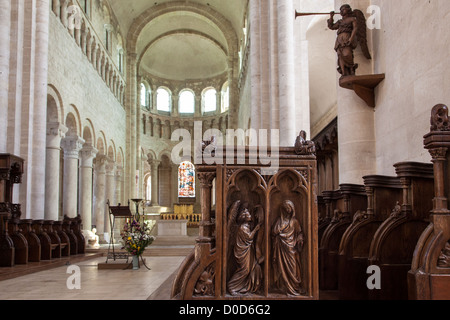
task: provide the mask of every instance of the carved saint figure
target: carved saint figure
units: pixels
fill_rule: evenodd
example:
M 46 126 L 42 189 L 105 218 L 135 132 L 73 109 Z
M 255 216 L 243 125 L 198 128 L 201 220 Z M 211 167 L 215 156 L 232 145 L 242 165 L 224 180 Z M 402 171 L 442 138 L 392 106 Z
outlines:
M 340 9 L 341 19 L 334 23 L 334 12 L 330 12 L 330 18 L 328 21 L 328 28 L 332 30 L 337 30 L 337 39 L 335 44 L 335 48 L 338 58 L 338 72 L 343 76 L 354 75 L 359 65 L 354 63 L 354 52 L 359 42 L 364 55 L 367 59 L 371 59 L 367 44 L 366 29 L 366 21 L 363 13 L 359 10 L 352 10 L 349 4 L 344 4 Z
M 255 293 L 260 289 L 262 282 L 262 271 L 260 263 L 257 258 L 257 251 L 255 243 L 256 236 L 262 225 L 263 221 L 258 221 L 258 224 L 252 230 L 252 225 L 253 219 L 246 205 L 240 206 L 240 201 L 237 201 L 233 207 L 230 217 L 230 225 L 233 225 L 233 220 L 237 219 L 237 225 L 235 234 L 229 235 L 232 236 L 234 241 L 233 255 L 237 264 L 237 268 L 228 283 L 229 292 L 233 295 L 243 295 Z
M 293 296 L 297 296 L 301 294 L 302 290 L 300 252 L 303 246 L 303 234 L 300 225 L 295 216 L 295 209 L 294 205 L 291 201 L 287 200 L 282 203 L 280 210 L 280 216 L 274 225 L 272 230 L 273 242 L 273 255 L 272 259 L 274 270 L 274 283 L 277 288 L 288 295 Z
M 295 150 L 296 154 L 301 155 L 310 155 L 315 154 L 316 150 L 315 145 L 313 141 L 307 140 L 306 133 L 303 129 L 299 134 L 299 135 L 296 139 L 295 146 Z

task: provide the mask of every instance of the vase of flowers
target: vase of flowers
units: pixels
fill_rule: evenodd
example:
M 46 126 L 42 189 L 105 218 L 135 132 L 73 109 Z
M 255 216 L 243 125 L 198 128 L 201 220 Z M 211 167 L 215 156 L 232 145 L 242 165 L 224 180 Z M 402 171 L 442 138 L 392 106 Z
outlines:
M 139 267 L 138 261 L 140 256 L 142 255 L 147 246 L 149 246 L 156 238 L 150 235 L 150 230 L 145 222 L 141 224 L 140 222 L 134 219 L 125 224 L 121 235 L 123 247 L 133 258 L 133 269 L 138 269 Z

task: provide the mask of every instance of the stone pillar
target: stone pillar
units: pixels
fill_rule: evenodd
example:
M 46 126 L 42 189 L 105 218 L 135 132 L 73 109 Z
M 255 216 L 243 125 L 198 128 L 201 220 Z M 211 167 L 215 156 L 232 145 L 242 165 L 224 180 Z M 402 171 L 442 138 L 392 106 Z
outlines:
M 339 152 L 339 174 L 340 184 L 364 184 L 363 177 L 366 175 L 373 175 L 376 171 L 376 150 L 374 120 L 374 109 L 370 107 L 351 90 L 341 88 L 337 83 L 337 106 L 338 112 Z M 372 74 L 372 65 L 370 60 L 368 60 L 359 53 L 360 50 L 355 50 L 355 62 L 360 65 L 356 72 L 357 75 Z M 347 3 L 355 9 L 361 9 L 364 13 L 370 4 L 370 0 L 355 0 L 351 1 L 343 0 L 336 0 L 335 8 L 340 8 L 341 5 Z M 335 16 L 335 21 L 341 17 Z M 336 71 L 337 77 L 341 75 Z
M 160 162 L 160 161 L 152 159 L 148 161 L 151 167 L 151 206 L 159 206 L 158 191 L 158 169 Z
M 116 187 L 115 194 L 115 200 L 117 204 L 124 204 L 123 191 L 122 185 L 123 183 L 123 166 L 118 165 L 117 167 L 116 165 L 115 178 L 115 183 Z
M 127 124 L 127 143 L 126 147 L 128 156 L 126 163 L 128 164 L 125 179 L 126 183 L 125 190 L 128 190 L 126 197 L 131 199 L 138 196 L 135 186 L 135 176 L 138 164 L 139 150 L 137 142 L 137 138 L 139 126 L 138 126 L 140 118 L 140 108 L 137 107 L 138 100 L 137 95 L 138 90 L 137 77 L 137 54 L 133 52 L 128 52 L 127 57 L 127 77 L 126 96 Z
M 27 160 L 30 165 L 28 167 L 29 188 L 27 192 L 30 196 L 27 210 L 37 219 L 45 216 L 45 180 L 46 176 L 45 169 L 46 166 L 45 153 L 47 138 L 47 106 L 48 62 L 49 22 L 49 0 L 39 0 L 35 2 L 35 26 L 30 41 L 35 47 L 31 50 L 30 69 L 30 73 L 29 77 L 30 85 L 29 91 L 30 95 L 29 99 L 30 103 L 29 110 L 28 134 L 30 138 L 28 146 L 28 154 L 30 155 Z
M 11 19 L 11 1 L 1 1 L 0 4 L 0 114 L 2 115 L 0 118 L 0 153 L 6 153 L 7 151 L 8 113 L 8 95 L 9 81 L 10 47 Z
M 47 137 L 46 160 L 45 198 L 45 213 L 44 218 L 47 220 L 59 220 L 60 186 L 60 168 L 61 146 L 61 140 L 64 138 L 68 128 L 58 123 L 47 123 Z
M 261 0 L 250 0 L 249 6 L 250 14 L 250 40 L 251 38 L 250 47 L 250 71 L 252 85 L 251 94 L 252 107 L 251 110 L 251 128 L 257 130 L 261 128 L 261 117 L 259 109 L 258 109 L 261 104 L 261 88 L 260 84 L 261 78 L 261 53 L 262 55 L 261 46 L 261 27 L 260 29 L 261 12 L 260 8 L 261 4 Z
M 97 149 L 90 145 L 85 145 L 80 152 L 81 159 L 80 170 L 80 213 L 82 220 L 83 230 L 92 230 L 92 217 L 93 195 L 93 161 L 98 152 Z
M 109 209 L 107 204 L 108 200 L 111 206 L 116 205 L 115 196 L 115 162 L 109 159 L 105 166 L 105 203 L 104 212 L 105 222 L 104 226 L 105 234 L 111 235 L 111 229 L 109 215 Z
M 178 203 L 178 170 L 179 166 L 175 164 L 172 164 L 172 175 L 171 180 L 172 178 L 172 182 L 171 186 L 172 186 L 171 190 L 172 196 L 172 204 L 177 203 Z
M 280 131 L 280 146 L 292 146 L 297 136 L 295 120 L 296 120 L 295 99 L 295 61 L 294 22 L 293 14 L 294 10 L 293 0 L 277 1 L 278 17 L 278 55 L 279 87 L 283 89 L 279 91 L 280 121 L 279 127 Z
M 95 223 L 98 234 L 101 240 L 104 240 L 104 236 L 105 228 L 104 230 L 105 220 L 105 208 L 106 204 L 105 195 L 106 169 L 107 157 L 104 155 L 97 155 L 95 162 L 94 173 L 95 171 L 95 178 L 94 201 L 94 205 Z
M 196 94 L 195 97 L 195 111 L 194 116 L 196 117 L 200 117 L 202 114 L 202 107 L 201 94 Z
M 85 141 L 81 138 L 77 136 L 68 136 L 62 140 L 62 147 L 64 151 L 64 167 L 63 190 L 63 215 L 72 218 L 77 217 L 78 211 L 77 205 L 78 197 L 78 169 L 79 153 Z

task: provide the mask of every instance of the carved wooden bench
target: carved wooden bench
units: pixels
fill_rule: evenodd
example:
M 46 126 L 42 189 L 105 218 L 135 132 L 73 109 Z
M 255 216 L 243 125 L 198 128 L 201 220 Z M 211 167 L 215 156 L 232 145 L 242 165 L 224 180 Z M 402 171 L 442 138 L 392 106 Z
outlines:
M 20 205 L 13 205 L 11 217 L 8 222 L 8 232 L 14 244 L 15 254 L 15 264 L 27 264 L 29 259 L 28 258 L 28 244 L 27 240 L 24 235 L 20 231 L 19 224 L 21 212 L 20 211 Z
M 434 188 L 432 164 L 411 162 L 404 162 L 394 165 L 396 173 L 402 184 L 402 199 L 397 209 L 393 211 L 389 218 L 382 223 L 376 232 L 372 241 L 369 254 L 369 265 L 379 266 L 381 270 L 381 290 L 369 290 L 369 299 L 378 300 L 404 300 L 408 298 L 407 274 L 411 267 L 415 247 L 422 232 L 428 227 Z
M 62 250 L 61 245 L 61 240 L 58 234 L 53 228 L 54 221 L 52 220 L 44 220 L 43 225 L 43 229 L 45 233 L 49 236 L 51 240 L 52 254 L 52 258 L 61 258 L 61 254 Z
M 72 221 L 65 219 L 61 222 L 63 222 L 62 226 L 63 230 L 69 239 L 70 255 L 77 255 L 78 253 L 78 241 L 76 236 L 73 231 L 71 227 Z
M 397 177 L 380 176 L 374 175 L 364 177 L 364 184 L 366 191 L 368 201 L 367 210 L 356 212 L 352 223 L 346 230 L 342 237 L 339 249 L 339 298 L 343 300 L 364 300 L 368 299 L 368 289 L 366 284 L 369 252 L 371 243 L 375 233 L 381 225 L 390 215 L 397 202 L 402 200 L 402 188 L 400 181 Z
M 28 262 L 37 262 L 41 261 L 41 245 L 39 237 L 37 236 L 32 227 L 32 219 L 22 219 L 19 223 L 19 227 L 20 231 L 26 239 L 28 244 Z
M 57 234 L 59 237 L 61 241 L 61 256 L 63 257 L 70 256 L 70 241 L 69 237 L 63 229 L 63 221 L 54 221 L 53 225 L 53 229 Z
M 51 260 L 52 258 L 52 254 L 54 247 L 52 244 L 52 241 L 49 235 L 45 232 L 43 228 L 44 220 L 33 220 L 32 222 L 32 226 L 33 230 L 35 233 L 39 238 L 41 246 L 41 260 Z
M 339 268 L 339 248 L 342 237 L 346 230 L 352 223 L 354 214 L 359 210 L 366 210 L 367 206 L 367 198 L 364 186 L 360 185 L 346 184 L 342 184 L 339 190 L 334 193 L 332 201 L 333 217 L 328 226 L 323 233 L 319 248 L 319 280 L 321 290 L 338 290 Z
M 80 215 L 76 215 L 78 216 L 74 218 L 70 218 L 66 216 L 64 216 L 63 222 L 67 223 L 67 221 L 70 221 L 70 228 L 76 239 L 76 250 L 77 254 L 83 254 L 85 253 L 86 245 L 85 238 L 82 232 L 82 220 Z M 67 234 L 67 230 L 65 230 L 66 232 Z M 74 252 L 76 251 L 71 251 Z

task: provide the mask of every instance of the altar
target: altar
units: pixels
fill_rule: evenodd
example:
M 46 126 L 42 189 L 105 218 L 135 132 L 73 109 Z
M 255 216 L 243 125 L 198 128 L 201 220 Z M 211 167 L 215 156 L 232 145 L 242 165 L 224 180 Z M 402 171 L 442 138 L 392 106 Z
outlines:
M 158 220 L 157 223 L 157 235 L 158 237 L 165 236 L 187 236 L 187 228 L 188 220 Z

